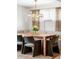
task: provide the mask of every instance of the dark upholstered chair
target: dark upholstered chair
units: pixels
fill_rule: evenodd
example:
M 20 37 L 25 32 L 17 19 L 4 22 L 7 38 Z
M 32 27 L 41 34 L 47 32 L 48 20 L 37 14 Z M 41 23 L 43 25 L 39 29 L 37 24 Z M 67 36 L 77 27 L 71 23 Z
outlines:
M 23 53 L 24 54 L 32 51 L 33 56 L 32 54 L 33 58 L 34 57 L 41 54 L 41 40 L 39 40 L 35 41 L 33 37 L 24 37 L 23 46 L 22 54 Z
M 23 40 L 22 42 L 23 38 L 22 35 L 17 35 L 17 50 L 21 50 L 21 49 L 23 42 Z
M 47 55 L 49 56 L 53 56 L 53 52 L 59 53 L 58 40 L 59 36 L 58 35 L 55 35 L 51 36 L 49 41 L 47 41 L 48 45 L 47 43 L 48 47 L 48 50 Z

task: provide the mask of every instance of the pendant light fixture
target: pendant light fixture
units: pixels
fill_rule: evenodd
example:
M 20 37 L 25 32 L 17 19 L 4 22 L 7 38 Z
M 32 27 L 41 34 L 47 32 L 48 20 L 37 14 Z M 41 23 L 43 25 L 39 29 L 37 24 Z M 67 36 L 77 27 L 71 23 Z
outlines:
M 33 11 L 35 12 L 29 15 L 30 16 L 35 19 L 37 19 L 43 16 L 44 15 L 40 14 L 38 10 L 40 9 L 37 9 L 37 4 L 36 6 L 37 0 L 34 0 L 35 3 L 34 10 L 30 10 L 33 12 Z M 37 12 L 38 12 L 38 13 L 37 14 Z

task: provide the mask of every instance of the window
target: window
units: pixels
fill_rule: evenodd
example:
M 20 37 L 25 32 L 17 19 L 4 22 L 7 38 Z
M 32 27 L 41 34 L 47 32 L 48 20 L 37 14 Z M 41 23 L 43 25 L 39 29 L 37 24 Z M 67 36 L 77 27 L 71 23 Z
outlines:
M 40 14 L 43 14 L 43 17 L 40 18 L 40 20 L 55 20 L 56 18 L 56 14 L 55 9 L 42 9 L 44 10 L 40 10 Z

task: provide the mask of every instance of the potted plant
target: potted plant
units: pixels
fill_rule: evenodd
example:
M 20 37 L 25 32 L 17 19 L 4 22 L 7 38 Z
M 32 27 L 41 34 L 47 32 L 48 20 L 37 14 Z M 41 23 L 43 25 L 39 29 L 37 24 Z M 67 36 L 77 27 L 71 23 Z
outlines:
M 32 31 L 33 29 L 34 34 L 35 33 L 39 30 L 38 26 L 34 25 Z

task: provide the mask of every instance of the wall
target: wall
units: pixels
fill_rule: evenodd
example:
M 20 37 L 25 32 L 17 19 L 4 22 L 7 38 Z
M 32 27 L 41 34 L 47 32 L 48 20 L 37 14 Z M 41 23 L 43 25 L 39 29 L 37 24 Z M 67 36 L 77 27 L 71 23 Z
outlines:
M 29 12 L 30 13 L 29 9 L 18 5 L 17 8 L 17 30 L 20 31 L 31 31 L 32 29 L 32 21 L 31 17 L 28 16 Z M 44 20 L 40 19 L 40 31 L 43 32 L 44 32 Z M 53 27 L 52 25 L 52 27 L 53 31 L 52 29 L 53 32 L 56 31 L 55 26 L 55 22 L 56 24 L 55 20 L 52 20 Z M 55 16 L 55 12 L 53 15 Z
M 40 32 L 51 33 L 55 32 L 55 21 L 54 20 L 48 20 L 51 21 L 51 23 L 50 24 L 47 24 L 48 26 L 45 25 L 45 23 L 47 22 L 47 20 L 46 21 L 40 21 Z M 49 29 L 49 31 L 46 30 Z M 51 26 L 48 25 L 51 25 Z M 52 31 L 51 31 L 52 28 Z M 47 27 L 45 28 L 45 27 Z M 46 29 L 46 28 L 48 28 Z M 52 23 L 52 24 L 51 23 Z M 49 26 L 49 27 L 48 26 Z M 50 27 L 51 27 L 51 28 Z
M 30 17 L 27 15 L 31 12 L 28 10 L 29 9 L 18 5 L 17 8 L 17 31 L 26 31 L 31 30 L 32 26 L 31 28 L 32 24 L 31 17 Z

